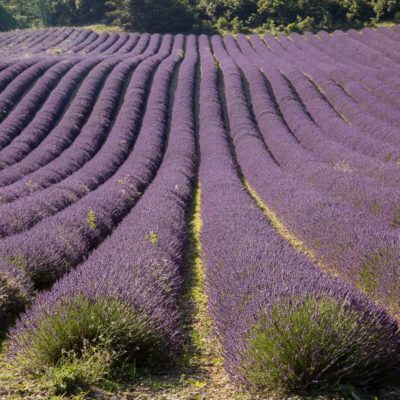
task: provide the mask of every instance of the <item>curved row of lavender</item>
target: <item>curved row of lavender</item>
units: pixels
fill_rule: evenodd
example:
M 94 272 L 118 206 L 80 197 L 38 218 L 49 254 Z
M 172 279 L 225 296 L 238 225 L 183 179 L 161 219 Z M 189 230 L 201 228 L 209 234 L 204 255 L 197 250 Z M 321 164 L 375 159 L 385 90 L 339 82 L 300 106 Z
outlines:
M 37 146 L 57 122 L 69 100 L 70 96 L 79 84 L 80 85 L 86 77 L 89 70 L 100 61 L 95 59 L 81 60 L 77 59 L 70 62 L 62 62 L 57 64 L 51 69 L 55 70 L 54 79 L 47 80 L 52 77 L 50 70 L 37 81 L 31 91 L 29 91 L 15 107 L 12 111 L 5 115 L 0 125 L 0 138 L 4 149 L 0 150 L 1 158 L 0 164 L 2 169 L 20 161 L 27 154 Z M 26 126 L 31 124 L 35 118 L 34 124 L 43 126 L 41 130 L 37 129 L 34 134 L 27 134 Z M 60 79 L 56 81 L 58 77 L 58 71 L 60 71 Z M 47 118 L 39 118 L 47 114 Z M 52 81 L 55 83 L 51 86 Z
M 33 190 L 28 182 L 35 182 L 36 190 L 43 189 L 60 181 L 74 172 L 95 156 L 97 151 L 108 137 L 119 110 L 119 105 L 122 101 L 123 90 L 128 84 L 125 77 L 129 78 L 136 66 L 150 57 L 154 58 L 161 42 L 159 35 L 155 35 L 148 43 L 146 50 L 141 47 L 141 53 L 102 61 L 94 60 L 95 66 L 79 88 L 68 107 L 52 130 L 48 129 L 43 132 L 36 129 L 48 125 L 48 114 L 56 105 L 52 96 L 31 124 L 22 132 L 9 148 L 15 150 L 18 155 L 25 156 L 20 162 L 9 168 L 0 171 L 0 180 L 3 186 L 1 196 L 3 202 L 8 202 L 27 195 Z M 56 93 L 57 99 L 62 107 L 63 97 Z M 10 149 L 9 162 L 13 161 Z M 44 139 L 41 143 L 39 137 Z
M 41 29 L 36 34 L 34 30 L 21 31 L 19 35 L 11 41 L 4 45 L 4 49 L 7 53 L 6 54 L 14 55 L 15 54 L 22 55 L 29 54 L 29 49 L 34 47 L 39 44 L 45 42 L 51 43 L 52 38 L 56 35 L 61 33 L 64 30 L 54 29 Z
M 339 72 L 341 76 L 351 76 L 354 86 L 361 75 L 342 66 L 333 67 L 331 60 L 318 53 L 314 56 L 319 57 L 319 63 L 310 63 L 308 59 L 315 54 L 306 49 L 295 46 L 291 40 L 280 39 L 282 46 L 275 40 L 267 37 L 267 42 L 273 50 L 269 52 L 264 43 L 257 37 L 252 37 L 251 40 L 255 48 L 265 55 L 265 59 L 271 55 L 275 62 L 292 83 L 298 95 L 305 105 L 311 116 L 314 120 L 331 139 L 353 148 L 364 155 L 377 158 L 383 161 L 390 159 L 397 159 L 398 149 L 376 137 L 366 135 L 362 130 L 344 120 L 340 116 L 358 106 L 339 85 L 335 85 L 328 78 Z M 312 67 L 315 72 L 319 68 L 324 69 L 326 75 L 319 73 L 318 87 L 314 86 L 309 77 L 305 75 L 297 68 L 293 67 L 295 61 L 305 69 L 307 65 Z M 372 74 L 365 74 L 366 82 L 370 83 L 375 80 Z M 323 90 L 322 85 L 327 91 L 322 93 L 318 90 Z M 380 80 L 380 87 L 385 87 Z M 358 117 L 358 114 L 353 112 L 353 116 Z M 332 108 L 333 104 L 339 108 Z M 283 45 L 289 50 L 285 51 Z M 329 104 L 329 99 L 334 100 Z
M 385 185 L 393 183 L 394 187 L 398 187 L 397 167 L 390 164 L 386 165 L 380 161 L 373 159 L 373 153 L 367 156 L 354 151 L 354 143 L 341 144 L 329 138 L 328 135 L 338 135 L 350 137 L 354 132 L 352 127 L 340 125 L 337 119 L 332 123 L 324 125 L 322 129 L 310 116 L 320 112 L 324 117 L 324 121 L 328 120 L 329 115 L 321 113 L 321 107 L 325 106 L 321 97 L 317 109 L 316 102 L 310 103 L 309 99 L 315 92 L 310 93 L 312 87 L 308 85 L 305 77 L 300 74 L 294 74 L 293 69 L 288 73 L 288 66 L 280 60 L 277 63 L 277 58 L 270 52 L 266 54 L 267 48 L 253 37 L 256 49 L 263 55 L 261 57 L 242 36 L 238 41 L 245 54 L 254 56 L 254 65 L 263 70 L 273 88 L 274 95 L 286 122 L 294 137 L 307 149 L 313 152 L 315 156 L 339 169 L 347 169 L 349 173 L 353 170 L 358 174 L 373 178 Z M 360 137 L 360 146 L 370 146 L 372 152 L 379 150 L 379 144 L 371 142 L 364 133 L 364 138 Z M 286 77 L 274 67 L 274 63 L 279 65 L 280 69 L 285 68 L 291 79 L 289 84 Z M 299 99 L 290 85 L 294 86 L 303 97 Z M 397 150 L 392 148 L 384 157 L 392 155 Z M 334 111 L 326 107 L 326 111 Z M 340 133 L 345 127 L 347 131 Z M 303 109 L 302 103 L 308 109 Z M 305 123 L 299 125 L 299 120 Z
M 368 134 L 398 147 L 399 136 L 395 128 L 398 127 L 399 119 L 396 112 L 399 102 L 397 93 L 400 86 L 398 77 L 393 72 L 390 78 L 382 74 L 378 75 L 369 68 L 364 66 L 357 66 L 344 68 L 340 67 L 336 69 L 326 64 L 321 67 L 323 72 L 307 67 L 312 73 L 312 79 L 318 79 L 321 88 L 339 111 L 355 126 L 361 129 Z M 305 44 L 304 40 L 296 36 L 296 43 Z M 335 81 L 336 85 L 329 85 L 326 77 Z M 317 39 L 311 38 L 311 44 L 319 44 Z M 373 37 L 385 38 L 377 32 Z M 310 53 L 309 64 L 315 57 Z M 331 64 L 335 65 L 335 59 L 329 58 Z M 309 48 L 314 49 L 309 45 L 308 52 L 306 48 L 305 56 L 310 52 Z M 364 87 L 355 81 L 362 80 Z M 367 65 L 373 65 L 370 57 Z M 324 79 L 323 74 L 325 74 L 325 84 Z
M 28 181 L 37 180 L 32 173 L 58 157 L 63 151 L 71 146 L 90 116 L 99 100 L 99 96 L 109 73 L 122 58 L 114 60 L 104 59 L 104 57 L 90 57 L 78 64 L 64 77 L 28 125 L 22 125 L 21 120 L 26 124 L 25 118 L 18 117 L 18 113 L 23 112 L 20 107 L 16 107 L 15 112 L 10 114 L 0 125 L 0 135 L 7 137 L 19 136 L 0 154 L 0 160 L 4 167 L 0 171 L 0 186 L 9 186 L 2 191 L 1 202 L 10 202 L 21 195 Z M 149 35 L 143 35 L 134 50 L 130 53 L 129 57 L 142 55 L 144 57 L 153 55 L 159 46 L 160 37 L 154 34 L 150 40 Z M 13 186 L 9 185 L 25 176 L 25 181 Z M 19 185 L 20 191 L 16 190 Z M 36 185 L 38 190 L 40 185 Z
M 20 101 L 12 99 L 13 103 L 12 107 L 6 105 L 11 100 L 7 98 L 7 91 L 2 92 L 2 96 L 1 105 L 3 112 L 1 124 L 5 126 L 5 120 L 14 117 L 14 120 L 18 120 L 22 127 L 25 121 L 34 116 L 35 110 L 40 108 L 46 98 L 50 95 L 64 75 L 81 60 L 78 59 L 70 61 L 66 60 L 61 60 L 50 68 L 38 79 L 29 69 L 20 75 L 19 79 L 29 71 L 32 77 L 32 81 L 27 83 L 30 87 L 34 81 L 33 87 L 22 97 Z M 13 131 L 7 130 L 0 133 L 1 142 L 0 147 L 2 149 L 7 146 L 20 131 L 17 129 Z M 14 80 L 7 89 L 11 92 L 14 88 L 14 93 L 12 93 L 13 97 L 23 90 L 17 83 L 17 80 Z
M 131 51 L 140 36 L 138 33 L 108 33 L 104 32 L 100 34 L 86 29 L 70 28 L 50 28 L 52 29 L 18 31 L 12 35 L 5 33 L 0 33 L 0 55 L 11 58 L 28 57 L 35 55 L 48 56 L 57 56 L 63 54 L 75 54 L 75 53 L 96 55 L 98 54 L 109 55 L 122 54 Z
M 49 29 L 17 31 L 13 33 L 0 33 L 0 55 L 17 58 L 22 56 L 27 57 L 35 54 L 46 55 L 59 55 L 64 53 L 71 54 L 77 53 L 88 54 L 116 54 L 122 52 L 126 52 L 139 35 L 135 33 L 108 33 L 104 32 L 100 34 L 86 29 L 68 28 L 53 28 Z M 391 28 L 364 29 L 360 32 L 351 31 L 345 32 L 337 31 L 332 36 L 320 31 L 319 36 L 308 33 L 301 37 L 301 41 L 306 38 L 306 43 L 300 44 L 307 47 L 311 44 L 333 59 L 338 59 L 343 65 L 353 65 L 359 67 L 360 71 L 373 70 L 384 80 L 390 82 L 387 75 L 379 74 L 377 70 L 383 71 L 398 75 L 396 64 L 399 60 L 399 55 L 395 54 L 394 50 L 398 50 L 398 27 Z M 293 42 L 297 41 L 300 35 L 296 34 L 289 35 Z M 279 35 L 277 42 L 286 41 L 286 35 Z M 265 36 L 266 41 L 273 40 L 271 36 Z M 395 80 L 399 83 L 398 76 Z
M 353 289 L 321 272 L 277 234 L 243 188 L 229 145 L 218 88 L 220 83 L 207 37 L 201 36 L 200 41 L 201 66 L 200 107 L 200 179 L 202 190 L 201 212 L 203 223 L 201 238 L 207 281 L 209 308 L 222 344 L 226 368 L 232 376 L 248 385 L 263 389 L 302 389 L 334 381 L 340 376 L 340 381 L 358 384 L 378 381 L 398 368 L 399 359 L 395 352 L 399 345 L 398 327 L 390 317 Z M 234 115 L 236 128 L 246 130 L 248 122 L 242 106 L 233 97 L 228 103 L 229 116 Z M 263 156 L 251 152 L 258 170 L 263 174 L 270 174 L 269 170 L 262 167 Z M 235 139 L 235 149 L 246 146 L 255 136 L 250 135 Z M 373 354 L 361 352 L 350 356 L 345 348 L 366 349 L 372 344 Z M 354 321 L 352 328 L 347 330 L 347 321 L 340 327 L 333 322 L 335 318 Z M 373 372 L 371 376 L 356 373 L 359 367 Z M 327 313 L 323 311 L 325 304 L 331 304 Z M 224 62 L 220 47 L 219 54 L 219 62 Z M 272 181 L 268 191 L 275 191 Z M 364 339 L 374 342 L 367 345 Z M 214 40 L 217 47 L 222 44 Z
M 350 68 L 336 67 L 332 63 L 322 62 L 318 64 L 312 62 L 313 57 L 310 51 L 302 51 L 286 38 L 280 41 L 290 52 L 283 53 L 283 60 L 288 59 L 293 66 L 293 59 L 301 53 L 303 57 L 310 56 L 299 63 L 307 72 L 308 78 L 314 82 L 335 108 L 347 121 L 346 126 L 350 122 L 354 128 L 350 131 L 360 130 L 378 142 L 392 146 L 393 150 L 379 156 L 383 160 L 397 160 L 399 137 L 396 131 L 399 119 L 395 108 L 399 105 L 399 99 L 393 87 L 394 83 L 389 86 L 387 81 L 378 78 L 371 73 L 367 74 L 361 74 L 356 70 Z M 324 124 L 324 118 L 320 115 L 319 123 Z M 363 77 L 363 84 L 356 82 Z M 397 82 L 397 89 L 400 87 Z M 316 119 L 319 117 L 314 114 Z M 394 149 L 396 153 L 392 154 Z
M 265 73 L 268 84 L 264 84 L 259 71 L 251 66 L 247 66 L 247 73 L 253 81 L 258 78 L 258 84 L 253 85 L 253 90 L 249 97 L 257 104 L 257 112 L 256 119 L 267 145 L 274 154 L 277 161 L 286 170 L 297 174 L 301 180 L 306 181 L 320 191 L 329 193 L 341 200 L 352 204 L 357 208 L 361 209 L 372 218 L 376 217 L 386 223 L 390 230 L 394 231 L 399 213 L 400 193 L 397 187 L 387 187 L 387 183 L 377 178 L 373 180 L 367 172 L 375 172 L 377 168 L 381 169 L 385 177 L 389 175 L 389 170 L 373 159 L 360 155 L 347 147 L 329 139 L 311 119 L 303 108 L 300 101 L 292 94 L 291 81 L 295 86 L 303 78 L 287 74 L 293 79 L 289 82 L 273 65 L 278 62 L 271 55 L 262 59 L 258 58 L 256 53 L 249 50 L 250 45 L 243 36 L 239 42 L 244 50 L 244 55 L 251 55 L 253 62 Z M 271 119 L 262 119 L 268 104 L 272 111 L 274 102 L 278 106 L 284 120 L 283 122 L 276 112 L 275 116 L 280 127 L 279 131 L 270 127 Z M 231 37 L 227 38 L 226 42 L 230 45 L 233 52 L 236 47 Z M 392 166 L 392 174 L 397 181 L 397 170 Z M 320 113 L 320 108 L 324 103 L 320 100 L 318 109 L 313 111 Z M 358 169 L 352 168 L 359 159 Z M 271 95 L 267 92 L 269 83 L 271 89 Z M 340 125 L 336 124 L 336 131 L 340 131 Z M 264 96 L 261 105 L 259 96 Z M 258 91 L 258 95 L 253 97 L 254 91 Z M 326 157 L 320 158 L 320 154 L 326 154 Z M 240 58 L 240 52 L 235 52 Z M 350 168 L 344 168 L 348 163 Z
M 33 57 L 26 60 L 18 60 L 9 64 L 4 66 L 0 73 L 0 90 L 4 90 L 7 85 L 23 71 L 32 66 L 41 59 Z
M 23 121 L 34 116 L 42 104 L 36 102 L 30 105 L 31 108 L 27 110 L 23 105 L 19 104 L 18 103 L 12 113 L 8 113 L 5 109 L 2 116 L 4 124 L 6 118 L 13 120 L 13 116 L 18 113 L 23 115 Z M 46 88 L 43 84 L 43 81 L 52 76 L 47 77 L 46 73 L 42 78 L 35 82 L 34 88 L 28 92 L 28 95 L 23 99 L 27 103 L 34 95 L 36 93 L 47 100 L 46 104 L 50 103 L 47 97 L 46 92 L 43 94 Z M 100 55 L 96 57 L 69 57 L 68 61 L 60 57 L 60 64 L 66 63 L 67 65 L 76 63 L 82 61 L 99 60 L 97 61 L 106 60 L 110 60 L 109 56 Z M 136 42 L 137 46 L 131 49 L 129 54 L 132 56 L 139 54 L 144 51 L 144 49 L 147 44 L 149 39 L 149 35 L 145 34 Z M 0 135 L 13 138 L 16 134 L 9 133 L 8 131 L 3 131 Z M 15 65 L 8 69 L 10 73 L 17 69 Z M 66 93 L 65 101 L 68 101 L 68 97 Z M 4 85 L 8 83 L 3 79 Z M 58 89 L 61 85 L 57 85 Z
M 0 107 L 1 112 L 0 117 L 0 121 L 2 121 L 4 116 L 13 108 L 18 101 L 38 78 L 48 71 L 49 68 L 63 60 L 51 58 L 40 60 L 29 67 L 12 80 L 5 88 L 3 86 L 0 96 Z
M 141 73 L 144 69 L 153 67 L 170 53 L 171 37 L 164 36 L 159 52 L 143 61 L 146 55 L 126 59 L 120 62 L 116 60 L 110 60 L 109 64 L 116 65 L 106 82 L 90 117 L 87 122 L 82 128 L 74 143 L 52 162 L 20 181 L 12 187 L 14 197 L 31 194 L 17 201 L 0 206 L 2 217 L 0 232 L 2 237 L 14 234 L 28 229 L 41 220 L 58 212 L 77 201 L 106 182 L 118 169 L 128 156 L 136 139 L 137 131 L 126 125 L 126 129 L 121 129 L 121 123 L 132 109 L 138 109 L 137 118 L 141 115 L 147 92 L 141 88 L 150 82 L 144 79 Z M 137 95 L 124 98 L 124 86 Z M 134 73 L 131 87 L 129 82 L 130 73 L 139 65 Z M 4 192 L 10 193 L 6 187 Z
M 126 351 L 122 356 L 132 362 L 136 359 L 136 366 L 152 365 L 152 358 L 169 362 L 176 360 L 182 349 L 182 325 L 178 305 L 178 300 L 183 280 L 185 245 L 187 237 L 186 221 L 196 174 L 196 146 L 194 104 L 198 56 L 195 36 L 187 36 L 186 41 L 186 52 L 180 67 L 172 63 L 169 68 L 179 72 L 173 102 L 168 144 L 163 161 L 154 180 L 133 209 L 107 239 L 93 253 L 88 260 L 55 284 L 50 292 L 39 295 L 31 309 L 23 315 L 11 333 L 8 354 L 14 363 L 23 359 L 27 367 L 32 369 L 44 367 L 43 358 L 51 365 L 60 361 L 62 351 L 77 350 L 82 344 L 83 337 L 94 342 L 97 347 L 100 338 L 107 335 L 112 327 L 106 324 L 90 335 L 87 326 L 82 326 L 81 336 L 72 341 L 69 348 L 63 348 L 63 336 L 57 337 L 56 323 L 59 317 L 63 318 L 67 331 L 69 320 L 73 315 L 73 309 L 81 307 L 86 300 L 91 306 L 91 311 L 99 301 L 105 307 L 116 302 L 128 307 L 138 321 L 129 339 L 124 338 L 113 342 L 113 352 L 122 348 Z M 49 325 L 54 324 L 51 354 L 38 354 L 38 340 L 44 320 Z M 161 88 L 155 77 L 154 87 L 164 93 L 167 87 Z M 90 315 L 81 315 L 81 320 L 90 319 Z M 144 329 L 147 337 L 141 336 Z
M 86 258 L 90 252 L 104 240 L 133 207 L 152 180 L 162 159 L 168 124 L 168 107 L 169 91 L 175 67 L 181 59 L 184 37 L 179 35 L 174 38 L 170 35 L 164 35 L 161 49 L 158 55 L 140 64 L 134 74 L 126 93 L 126 111 L 119 113 L 114 127 L 117 132 L 132 141 L 137 137 L 135 145 L 129 155 L 116 172 L 107 182 L 55 215 L 40 222 L 32 229 L 0 241 L 0 252 L 4 264 L 14 266 L 25 274 L 38 287 L 48 286 Z M 77 178 L 70 190 L 60 188 L 58 193 L 63 196 L 64 202 L 74 202 L 74 198 L 81 189 Z M 98 163 L 98 168 L 105 167 L 112 168 L 112 158 L 109 165 L 107 161 L 108 153 Z M 12 298 L 1 299 L 3 309 L 12 309 Z M 146 91 L 150 92 L 146 108 L 144 103 Z M 8 284 L 12 286 L 14 280 L 12 275 L 8 275 Z M 157 67 L 150 89 L 148 87 L 151 76 Z M 7 274 L 10 270 L 8 266 L 3 274 Z M 82 179 L 86 176 L 82 170 Z

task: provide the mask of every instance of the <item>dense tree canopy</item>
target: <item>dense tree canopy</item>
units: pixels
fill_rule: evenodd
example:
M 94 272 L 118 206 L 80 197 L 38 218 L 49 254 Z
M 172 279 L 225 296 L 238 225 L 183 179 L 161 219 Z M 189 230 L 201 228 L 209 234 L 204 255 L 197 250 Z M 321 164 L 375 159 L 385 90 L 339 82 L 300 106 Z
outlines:
M 114 24 L 129 30 L 156 32 L 185 32 L 207 28 L 240 32 L 258 29 L 289 32 L 294 30 L 299 31 L 325 29 L 329 30 L 351 26 L 360 26 L 364 24 L 383 20 L 400 19 L 400 0 L 161 0 L 0 0 L 0 29 L 5 30 L 17 27 L 21 28 L 42 26 L 83 25 L 98 23 Z
M 4 31 L 13 29 L 17 27 L 17 23 L 8 10 L 2 5 L 0 5 L 0 31 Z
M 80 25 L 101 22 L 105 20 L 106 10 L 105 0 L 43 0 L 50 4 L 50 25 Z

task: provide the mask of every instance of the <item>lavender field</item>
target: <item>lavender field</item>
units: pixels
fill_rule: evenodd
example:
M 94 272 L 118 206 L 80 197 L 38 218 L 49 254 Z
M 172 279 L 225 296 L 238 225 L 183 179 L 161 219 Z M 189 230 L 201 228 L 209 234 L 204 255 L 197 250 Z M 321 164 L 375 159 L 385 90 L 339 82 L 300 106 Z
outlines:
M 382 398 L 400 398 L 400 208 L 400 27 L 286 36 L 196 36 L 125 33 L 97 33 L 87 29 L 57 28 L 0 33 L 0 326 L 3 334 L 0 371 L 0 398 L 49 398 L 53 396 L 82 396 L 107 382 L 105 391 L 113 391 L 112 382 L 141 380 L 145 376 L 168 376 L 185 370 L 198 377 L 190 394 L 126 398 L 215 399 L 274 398 L 351 389 L 349 393 L 385 393 Z M 216 369 L 228 378 L 229 394 L 209 389 Z M 192 371 L 200 367 L 202 380 Z M 39 395 L 31 387 L 43 385 Z M 28 391 L 23 382 L 34 382 Z

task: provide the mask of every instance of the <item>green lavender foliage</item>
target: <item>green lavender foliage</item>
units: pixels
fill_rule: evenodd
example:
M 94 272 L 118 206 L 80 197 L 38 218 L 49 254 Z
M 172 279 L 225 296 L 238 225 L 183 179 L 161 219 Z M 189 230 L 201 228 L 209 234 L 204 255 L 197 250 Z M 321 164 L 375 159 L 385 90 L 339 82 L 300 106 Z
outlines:
M 149 322 L 138 315 L 132 308 L 114 300 L 90 300 L 83 297 L 75 297 L 59 305 L 58 310 L 42 320 L 36 329 L 17 335 L 16 339 L 22 350 L 18 357 L 10 361 L 24 367 L 27 372 L 39 372 L 43 369 L 58 367 L 58 373 L 60 365 L 66 365 L 68 370 L 72 367 L 74 371 L 79 369 L 79 359 L 84 363 L 101 352 L 108 355 L 110 363 L 109 367 L 101 373 L 105 376 L 110 370 L 119 371 L 127 365 L 142 366 L 149 368 L 156 365 L 162 355 L 160 340 L 153 330 Z
M 266 316 L 258 320 L 250 332 L 248 342 L 248 365 L 243 365 L 243 370 L 251 383 L 255 388 L 268 391 L 274 390 L 284 393 L 300 392 L 328 385 L 347 384 L 357 386 L 368 386 L 372 381 L 375 386 L 378 382 L 387 382 L 400 383 L 397 373 L 393 368 L 393 354 L 385 350 L 385 338 L 380 334 L 382 330 L 377 320 L 360 320 L 358 313 L 347 305 L 331 298 L 314 299 L 306 298 L 298 302 L 274 305 Z M 376 356 L 372 359 L 368 353 L 371 348 L 376 349 Z

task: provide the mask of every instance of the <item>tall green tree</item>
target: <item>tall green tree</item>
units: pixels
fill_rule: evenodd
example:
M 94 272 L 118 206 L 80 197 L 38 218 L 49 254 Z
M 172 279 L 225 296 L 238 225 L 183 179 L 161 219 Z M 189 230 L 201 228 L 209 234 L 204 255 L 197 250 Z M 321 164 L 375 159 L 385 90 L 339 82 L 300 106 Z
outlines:
M 16 21 L 10 13 L 4 6 L 0 4 L 0 32 L 2 31 L 6 31 L 11 30 L 17 27 L 17 23 Z
M 0 5 L 4 11 L 3 15 L 9 15 L 15 22 L 16 27 L 20 28 L 41 27 L 46 25 L 49 17 L 49 0 L 0 0 Z
M 76 16 L 77 14 L 77 21 L 80 25 L 84 24 L 88 24 L 104 22 L 106 21 L 106 4 L 105 0 L 75 0 Z
M 50 3 L 51 25 L 85 25 L 95 23 L 104 22 L 106 15 L 106 9 L 105 0 L 44 0 Z
M 165 33 L 186 32 L 192 29 L 195 22 L 194 10 L 190 3 L 186 0 L 109 0 L 107 4 L 110 10 L 108 14 L 114 23 L 128 30 Z

